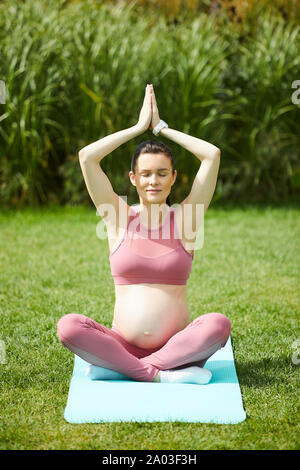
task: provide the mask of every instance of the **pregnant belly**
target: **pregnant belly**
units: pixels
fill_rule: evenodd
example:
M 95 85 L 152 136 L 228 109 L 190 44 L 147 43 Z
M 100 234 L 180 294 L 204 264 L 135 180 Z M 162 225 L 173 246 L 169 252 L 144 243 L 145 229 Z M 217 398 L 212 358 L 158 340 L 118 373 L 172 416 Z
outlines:
M 149 349 L 163 346 L 168 340 L 172 336 L 184 328 L 189 324 L 189 313 L 184 296 L 172 295 L 168 292 L 147 288 L 143 285 L 138 287 L 138 289 L 129 289 L 125 295 L 117 296 L 116 301 L 112 326 L 118 329 L 124 338 L 130 343 L 142 348 Z

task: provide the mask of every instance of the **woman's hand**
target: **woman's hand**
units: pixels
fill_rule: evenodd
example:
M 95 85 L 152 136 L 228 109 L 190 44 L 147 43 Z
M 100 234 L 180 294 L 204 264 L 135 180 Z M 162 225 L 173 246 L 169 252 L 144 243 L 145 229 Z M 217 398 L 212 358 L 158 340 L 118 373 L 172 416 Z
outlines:
M 153 88 L 151 84 L 151 90 L 150 88 L 151 93 L 152 105 L 152 118 L 150 126 L 150 129 L 153 130 L 156 125 L 159 124 L 160 120 L 158 109 L 155 96 Z
M 152 116 L 152 109 L 151 96 L 150 85 L 147 85 L 146 89 L 145 94 L 143 105 L 140 112 L 139 119 L 137 125 L 140 129 L 143 132 L 147 130 L 148 129 L 151 122 Z

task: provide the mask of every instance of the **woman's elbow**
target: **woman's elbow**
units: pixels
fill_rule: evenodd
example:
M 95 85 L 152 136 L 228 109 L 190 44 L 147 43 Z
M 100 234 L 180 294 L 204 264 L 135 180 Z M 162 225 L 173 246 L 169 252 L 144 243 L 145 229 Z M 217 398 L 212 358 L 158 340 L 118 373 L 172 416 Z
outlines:
M 221 156 L 221 150 L 220 149 L 216 147 L 216 149 L 215 154 L 216 158 L 220 158 Z

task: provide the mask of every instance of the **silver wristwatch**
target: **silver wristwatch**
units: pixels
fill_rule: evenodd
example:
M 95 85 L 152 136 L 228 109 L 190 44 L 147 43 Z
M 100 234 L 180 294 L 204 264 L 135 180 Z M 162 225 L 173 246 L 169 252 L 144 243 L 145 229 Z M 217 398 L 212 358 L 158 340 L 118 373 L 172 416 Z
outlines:
M 153 131 L 152 131 L 154 135 L 158 135 L 161 130 L 165 127 L 168 127 L 168 125 L 165 121 L 161 120 L 160 121 L 154 128 Z

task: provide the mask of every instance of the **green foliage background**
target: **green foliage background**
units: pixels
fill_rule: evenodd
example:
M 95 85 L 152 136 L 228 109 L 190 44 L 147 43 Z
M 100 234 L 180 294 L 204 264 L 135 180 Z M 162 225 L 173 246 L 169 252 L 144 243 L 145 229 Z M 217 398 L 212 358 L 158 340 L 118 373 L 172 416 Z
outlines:
M 107 135 L 132 126 L 137 122 L 146 84 L 153 83 L 161 118 L 167 121 L 170 127 L 214 143 L 222 150 L 220 171 L 214 201 L 281 201 L 300 196 L 300 181 L 299 138 L 300 134 L 299 105 L 292 102 L 293 82 L 300 79 L 299 22 L 284 17 L 265 7 L 256 18 L 240 24 L 225 17 L 221 19 L 209 11 L 194 11 L 190 14 L 179 13 L 174 21 L 159 10 L 143 8 L 140 2 L 98 2 L 94 0 L 70 2 L 37 0 L 18 1 L 5 0 L 0 3 L 0 79 L 6 83 L 6 103 L 0 105 L 0 197 L 2 206 L 46 205 L 52 203 L 91 204 L 82 176 L 78 160 L 78 152 L 80 148 Z M 132 153 L 141 141 L 156 137 L 149 131 L 118 148 L 100 164 L 109 177 L 116 193 L 128 196 L 128 203 L 136 202 L 136 190 L 130 183 L 128 175 Z M 186 197 L 199 166 L 198 159 L 175 143 L 160 137 L 174 152 L 178 174 L 171 196 L 171 204 Z

